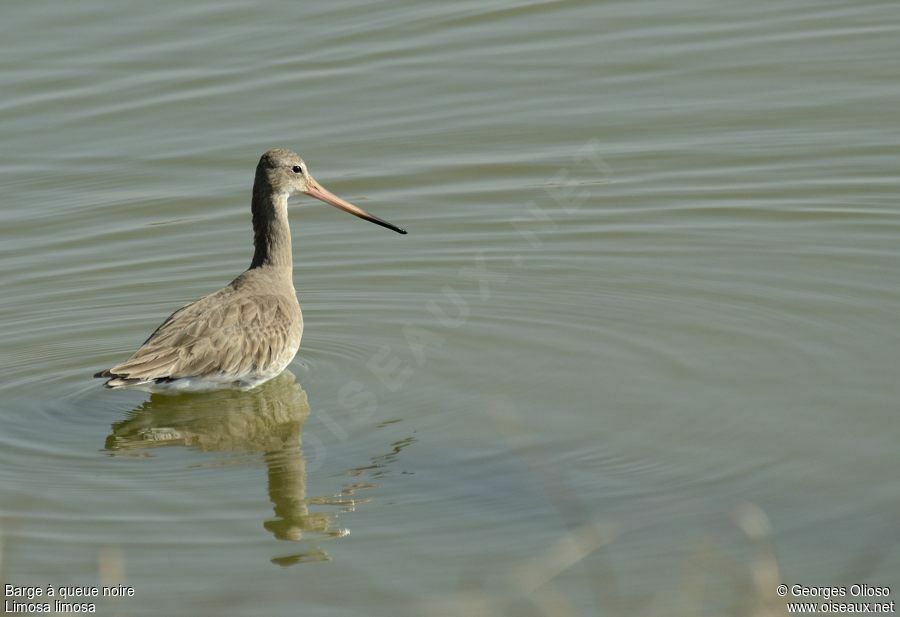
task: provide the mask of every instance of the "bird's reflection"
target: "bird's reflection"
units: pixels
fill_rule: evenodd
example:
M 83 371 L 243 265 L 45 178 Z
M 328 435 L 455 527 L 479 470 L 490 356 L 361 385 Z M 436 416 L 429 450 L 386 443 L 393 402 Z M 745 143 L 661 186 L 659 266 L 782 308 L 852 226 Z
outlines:
M 343 500 L 308 499 L 306 493 L 306 465 L 301 446 L 302 427 L 310 411 L 305 391 L 296 382 L 293 374 L 286 372 L 271 381 L 248 392 L 224 391 L 199 394 L 171 395 L 153 395 L 129 414 L 128 418 L 114 424 L 106 442 L 106 450 L 119 452 L 166 446 L 187 446 L 206 451 L 252 454 L 262 454 L 267 468 L 269 497 L 274 507 L 275 517 L 264 522 L 265 528 L 280 540 L 299 540 L 309 533 L 319 537 L 344 535 L 345 531 L 335 527 L 331 513 L 310 511 L 309 504 L 345 505 Z M 272 559 L 276 564 L 289 565 L 302 561 L 328 559 L 327 554 L 317 549 L 311 552 Z

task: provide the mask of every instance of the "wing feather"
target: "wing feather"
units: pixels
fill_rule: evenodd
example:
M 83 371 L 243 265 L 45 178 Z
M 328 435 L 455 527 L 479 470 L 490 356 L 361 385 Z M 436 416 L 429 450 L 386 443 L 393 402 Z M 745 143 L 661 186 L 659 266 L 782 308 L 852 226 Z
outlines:
M 189 377 L 206 377 L 237 380 L 256 371 L 264 370 L 283 358 L 288 350 L 292 332 L 298 337 L 302 322 L 291 318 L 292 310 L 297 312 L 296 297 L 238 294 L 232 289 L 226 288 L 179 309 L 166 319 L 129 359 L 95 376 L 111 378 L 107 385 L 115 386 L 156 381 L 168 381 Z

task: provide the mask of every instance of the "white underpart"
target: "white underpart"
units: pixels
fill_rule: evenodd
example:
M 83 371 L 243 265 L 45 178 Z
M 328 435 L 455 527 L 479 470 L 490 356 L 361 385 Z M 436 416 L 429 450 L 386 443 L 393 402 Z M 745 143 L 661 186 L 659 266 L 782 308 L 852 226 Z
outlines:
M 242 375 L 224 375 L 178 378 L 171 381 L 156 382 L 150 381 L 122 386 L 124 388 L 155 393 L 206 392 L 228 389 L 232 389 L 245 391 L 253 388 L 272 379 L 282 373 L 290 363 L 297 350 L 295 349 L 289 360 L 281 365 L 271 367 L 269 371 Z

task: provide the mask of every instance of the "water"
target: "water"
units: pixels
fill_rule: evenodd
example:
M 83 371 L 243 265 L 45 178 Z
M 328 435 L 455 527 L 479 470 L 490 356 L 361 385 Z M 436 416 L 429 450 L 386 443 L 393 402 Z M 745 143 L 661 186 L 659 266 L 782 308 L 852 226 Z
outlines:
M 456 2 L 160 2 L 14 3 L 5 9 L 0 112 L 2 211 L 0 506 L 3 578 L 21 585 L 131 584 L 136 596 L 97 605 L 104 614 L 148 615 L 645 614 L 744 614 L 783 583 L 900 585 L 897 380 L 900 296 L 900 182 L 897 177 L 900 13 L 891 2 Z M 307 325 L 301 350 L 288 375 L 253 392 L 169 398 L 102 389 L 89 375 L 126 357 L 171 310 L 226 283 L 250 263 L 249 190 L 258 155 L 275 145 L 297 149 L 326 188 L 411 231 L 404 238 L 304 198 L 292 205 L 296 282 Z

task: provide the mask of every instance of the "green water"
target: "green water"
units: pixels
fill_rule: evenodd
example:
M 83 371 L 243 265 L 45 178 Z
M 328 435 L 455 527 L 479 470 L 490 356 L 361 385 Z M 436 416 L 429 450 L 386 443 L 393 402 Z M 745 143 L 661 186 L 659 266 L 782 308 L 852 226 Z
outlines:
M 8 2 L 0 58 L 0 157 L 2 293 L 0 297 L 0 579 L 22 585 L 132 584 L 136 597 L 98 603 L 101 615 L 746 615 L 776 584 L 900 586 L 898 439 L 900 272 L 900 10 L 893 2 L 549 2 L 468 0 L 461 2 L 115 2 Z M 250 263 L 249 191 L 258 155 L 276 145 L 300 151 L 323 186 L 411 232 L 402 237 L 305 198 L 292 201 L 295 277 L 306 325 L 301 351 L 285 376 L 252 392 L 166 398 L 104 389 L 90 375 L 126 357 L 172 310 L 227 283 Z

